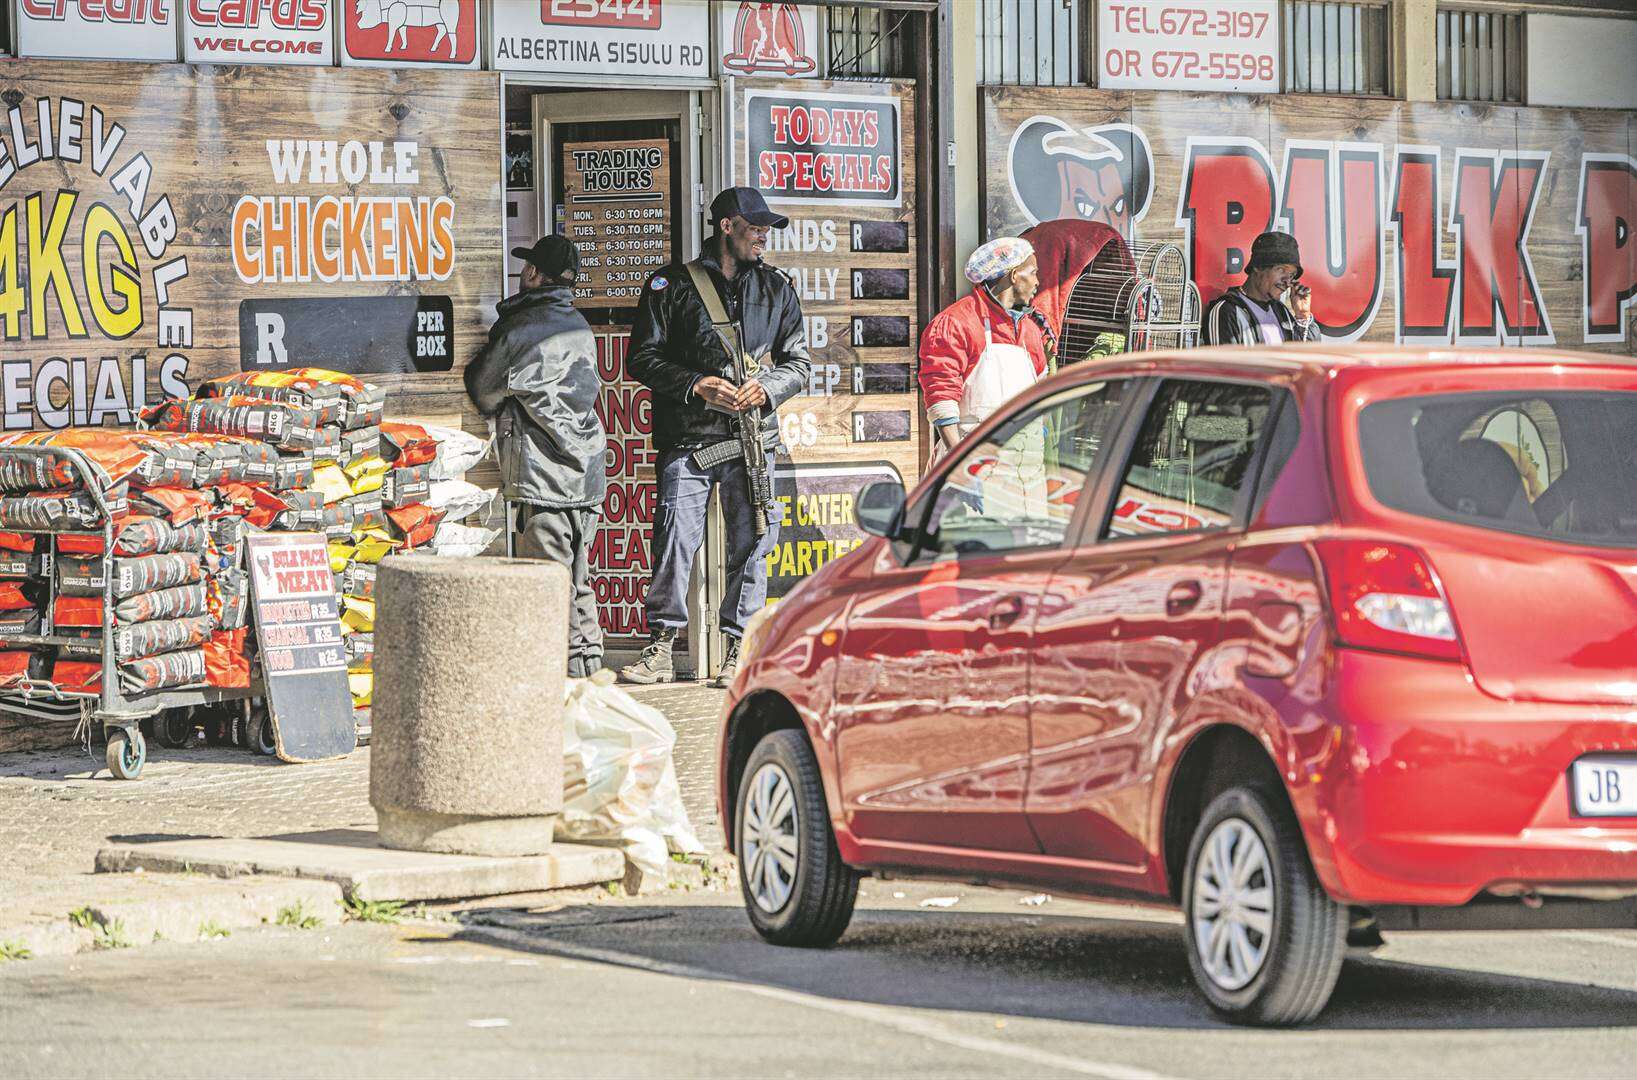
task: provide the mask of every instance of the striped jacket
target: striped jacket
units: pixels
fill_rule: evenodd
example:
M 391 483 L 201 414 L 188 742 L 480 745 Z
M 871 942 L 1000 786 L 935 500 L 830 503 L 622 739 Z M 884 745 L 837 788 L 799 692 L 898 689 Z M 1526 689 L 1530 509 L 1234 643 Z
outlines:
M 1207 306 L 1202 319 L 1201 330 L 1202 345 L 1260 345 L 1264 343 L 1256 318 L 1246 304 L 1240 287 L 1234 286 Z M 1281 300 L 1275 300 L 1272 309 L 1279 323 L 1285 341 L 1322 341 L 1315 320 L 1310 320 L 1304 325 L 1298 325 L 1288 306 Z

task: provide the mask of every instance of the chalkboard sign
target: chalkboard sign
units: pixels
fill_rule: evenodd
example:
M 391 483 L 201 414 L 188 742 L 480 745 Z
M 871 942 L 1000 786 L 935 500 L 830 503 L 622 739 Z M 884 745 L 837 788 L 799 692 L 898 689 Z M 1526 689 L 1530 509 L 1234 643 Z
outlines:
M 254 623 L 277 756 L 284 761 L 313 761 L 347 755 L 356 748 L 356 735 L 348 683 L 345 650 L 339 622 L 339 605 L 324 535 L 307 532 L 252 533 L 247 539 L 251 570 Z

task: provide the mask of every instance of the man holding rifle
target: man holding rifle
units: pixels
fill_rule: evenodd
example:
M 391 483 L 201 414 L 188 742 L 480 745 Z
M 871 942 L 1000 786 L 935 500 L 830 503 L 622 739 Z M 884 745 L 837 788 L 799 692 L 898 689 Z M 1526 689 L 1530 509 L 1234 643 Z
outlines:
M 786 277 L 761 261 L 770 229 L 787 227 L 788 219 L 771 211 L 755 188 L 725 189 L 711 204 L 710 219 L 716 233 L 705 242 L 700 258 L 689 263 L 674 262 L 653 275 L 645 285 L 631 334 L 628 370 L 653 391 L 653 440 L 657 454 L 658 499 L 651 539 L 652 576 L 645 605 L 651 640 L 638 662 L 621 670 L 625 680 L 644 684 L 674 681 L 673 646 L 686 624 L 686 592 L 694 560 L 703 541 L 707 505 L 712 486 L 720 486 L 726 537 L 728 581 L 720 612 L 721 627 L 729 639 L 726 660 L 715 684 L 724 687 L 735 673 L 744 626 L 766 599 L 766 557 L 776 543 L 779 521 L 772 495 L 774 456 L 780 442 L 777 408 L 809 383 L 810 364 L 799 298 Z

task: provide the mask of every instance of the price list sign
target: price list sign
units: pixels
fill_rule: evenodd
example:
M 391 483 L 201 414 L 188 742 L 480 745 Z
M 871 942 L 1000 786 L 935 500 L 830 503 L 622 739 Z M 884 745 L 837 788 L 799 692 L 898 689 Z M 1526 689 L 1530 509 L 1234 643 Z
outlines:
M 564 222 L 566 235 L 574 242 L 580 254 L 580 273 L 573 296 L 580 304 L 609 307 L 636 306 L 646 277 L 670 261 L 672 227 L 670 183 L 671 179 L 670 143 L 663 139 L 568 143 L 563 146 Z
M 316 533 L 256 533 L 248 537 L 254 604 L 253 615 L 270 716 L 273 723 L 278 754 L 283 760 L 310 761 L 350 753 L 356 743 L 336 590 L 324 536 Z

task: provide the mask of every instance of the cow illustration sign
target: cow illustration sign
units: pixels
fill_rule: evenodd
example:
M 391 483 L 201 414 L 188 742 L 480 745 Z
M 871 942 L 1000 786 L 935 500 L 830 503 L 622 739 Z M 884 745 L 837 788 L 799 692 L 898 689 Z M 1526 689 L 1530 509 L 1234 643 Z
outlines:
M 342 64 L 383 66 L 426 65 L 478 67 L 478 0 L 340 0 L 344 11 Z
M 1379 340 L 1426 344 L 1587 346 L 1637 351 L 1631 308 L 1637 293 L 1637 161 L 1628 150 L 1632 115 L 1611 110 L 1529 110 L 1396 102 L 1353 102 L 1338 140 L 1339 117 L 1324 117 L 1318 103 L 1259 98 L 1042 89 L 985 92 L 989 159 L 985 229 L 989 236 L 1016 232 L 1042 221 L 1076 217 L 1111 225 L 1133 242 L 1177 242 L 1206 303 L 1243 279 L 1253 240 L 1265 230 L 1285 231 L 1297 238 L 1320 332 L 1329 341 Z

